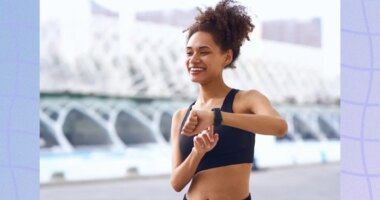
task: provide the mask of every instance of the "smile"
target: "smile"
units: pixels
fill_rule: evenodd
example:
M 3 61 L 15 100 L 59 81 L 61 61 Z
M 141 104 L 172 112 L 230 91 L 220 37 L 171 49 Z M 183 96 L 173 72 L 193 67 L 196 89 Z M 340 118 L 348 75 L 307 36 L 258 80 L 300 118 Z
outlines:
M 190 70 L 191 73 L 200 73 L 198 72 L 206 71 L 206 68 L 196 67 L 191 67 Z

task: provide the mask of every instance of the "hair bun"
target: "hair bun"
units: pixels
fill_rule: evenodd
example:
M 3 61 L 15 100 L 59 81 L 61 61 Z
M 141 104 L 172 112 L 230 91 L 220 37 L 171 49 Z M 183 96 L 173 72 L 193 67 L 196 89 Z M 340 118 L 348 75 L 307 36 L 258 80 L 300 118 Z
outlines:
M 234 68 L 233 64 L 236 59 L 240 53 L 240 48 L 245 40 L 245 39 L 249 40 L 249 33 L 252 32 L 255 26 L 252 24 L 250 16 L 246 13 L 246 9 L 243 5 L 238 5 L 235 0 L 222 0 L 214 8 L 208 7 L 203 11 L 198 7 L 199 13 L 195 18 L 195 23 L 184 31 L 189 31 L 188 37 L 188 41 L 194 33 L 198 31 L 202 31 L 210 33 L 213 37 L 215 41 L 220 47 L 222 51 L 226 51 L 232 48 L 233 54 L 233 58 L 231 63 L 228 67 Z

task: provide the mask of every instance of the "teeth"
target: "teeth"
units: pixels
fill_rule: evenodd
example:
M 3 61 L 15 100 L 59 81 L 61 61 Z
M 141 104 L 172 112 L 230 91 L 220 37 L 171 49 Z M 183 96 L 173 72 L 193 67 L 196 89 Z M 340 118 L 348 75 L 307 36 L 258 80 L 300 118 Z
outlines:
M 203 68 L 193 67 L 192 66 L 191 71 L 203 71 L 206 69 Z

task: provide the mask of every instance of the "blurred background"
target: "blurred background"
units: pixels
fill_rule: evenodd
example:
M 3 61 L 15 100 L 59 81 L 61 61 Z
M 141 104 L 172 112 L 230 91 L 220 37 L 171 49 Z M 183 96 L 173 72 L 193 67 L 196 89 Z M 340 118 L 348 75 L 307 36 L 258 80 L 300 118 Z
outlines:
M 186 34 L 181 32 L 192 23 L 197 12 L 196 7 L 214 6 L 218 1 L 214 0 L 195 1 L 173 0 L 141 0 L 137 2 L 113 0 L 40 0 L 40 171 L 41 199 L 181 199 L 186 190 L 178 193 L 171 189 L 169 179 L 171 168 L 170 130 L 172 114 L 179 108 L 187 107 L 197 96 L 198 86 L 190 81 L 184 66 Z M 251 16 L 256 27 L 249 40 L 244 44 L 236 64 L 237 68 L 224 70 L 224 79 L 229 86 L 243 90 L 256 89 L 265 94 L 288 123 L 289 131 L 285 138 L 256 135 L 255 164 L 251 177 L 251 191 L 254 199 L 338 199 L 340 147 L 339 142 L 339 103 L 340 91 L 339 54 L 340 48 L 339 27 L 339 1 L 315 0 L 306 1 L 296 0 L 283 1 L 267 0 L 240 0 Z

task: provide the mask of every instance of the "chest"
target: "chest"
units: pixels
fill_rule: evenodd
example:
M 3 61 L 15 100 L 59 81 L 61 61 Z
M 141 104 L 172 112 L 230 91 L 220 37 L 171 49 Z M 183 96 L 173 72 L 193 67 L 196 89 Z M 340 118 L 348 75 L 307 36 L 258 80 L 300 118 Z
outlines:
M 243 98 L 245 97 L 240 96 L 238 92 L 235 97 L 230 107 L 225 105 L 224 109 L 221 110 L 224 111 L 230 111 L 234 113 L 250 113 L 250 109 L 249 102 L 248 102 Z M 221 108 L 223 104 L 223 99 L 220 99 L 216 100 L 207 104 L 194 104 L 192 107 L 193 109 L 198 110 L 210 110 L 213 108 Z

